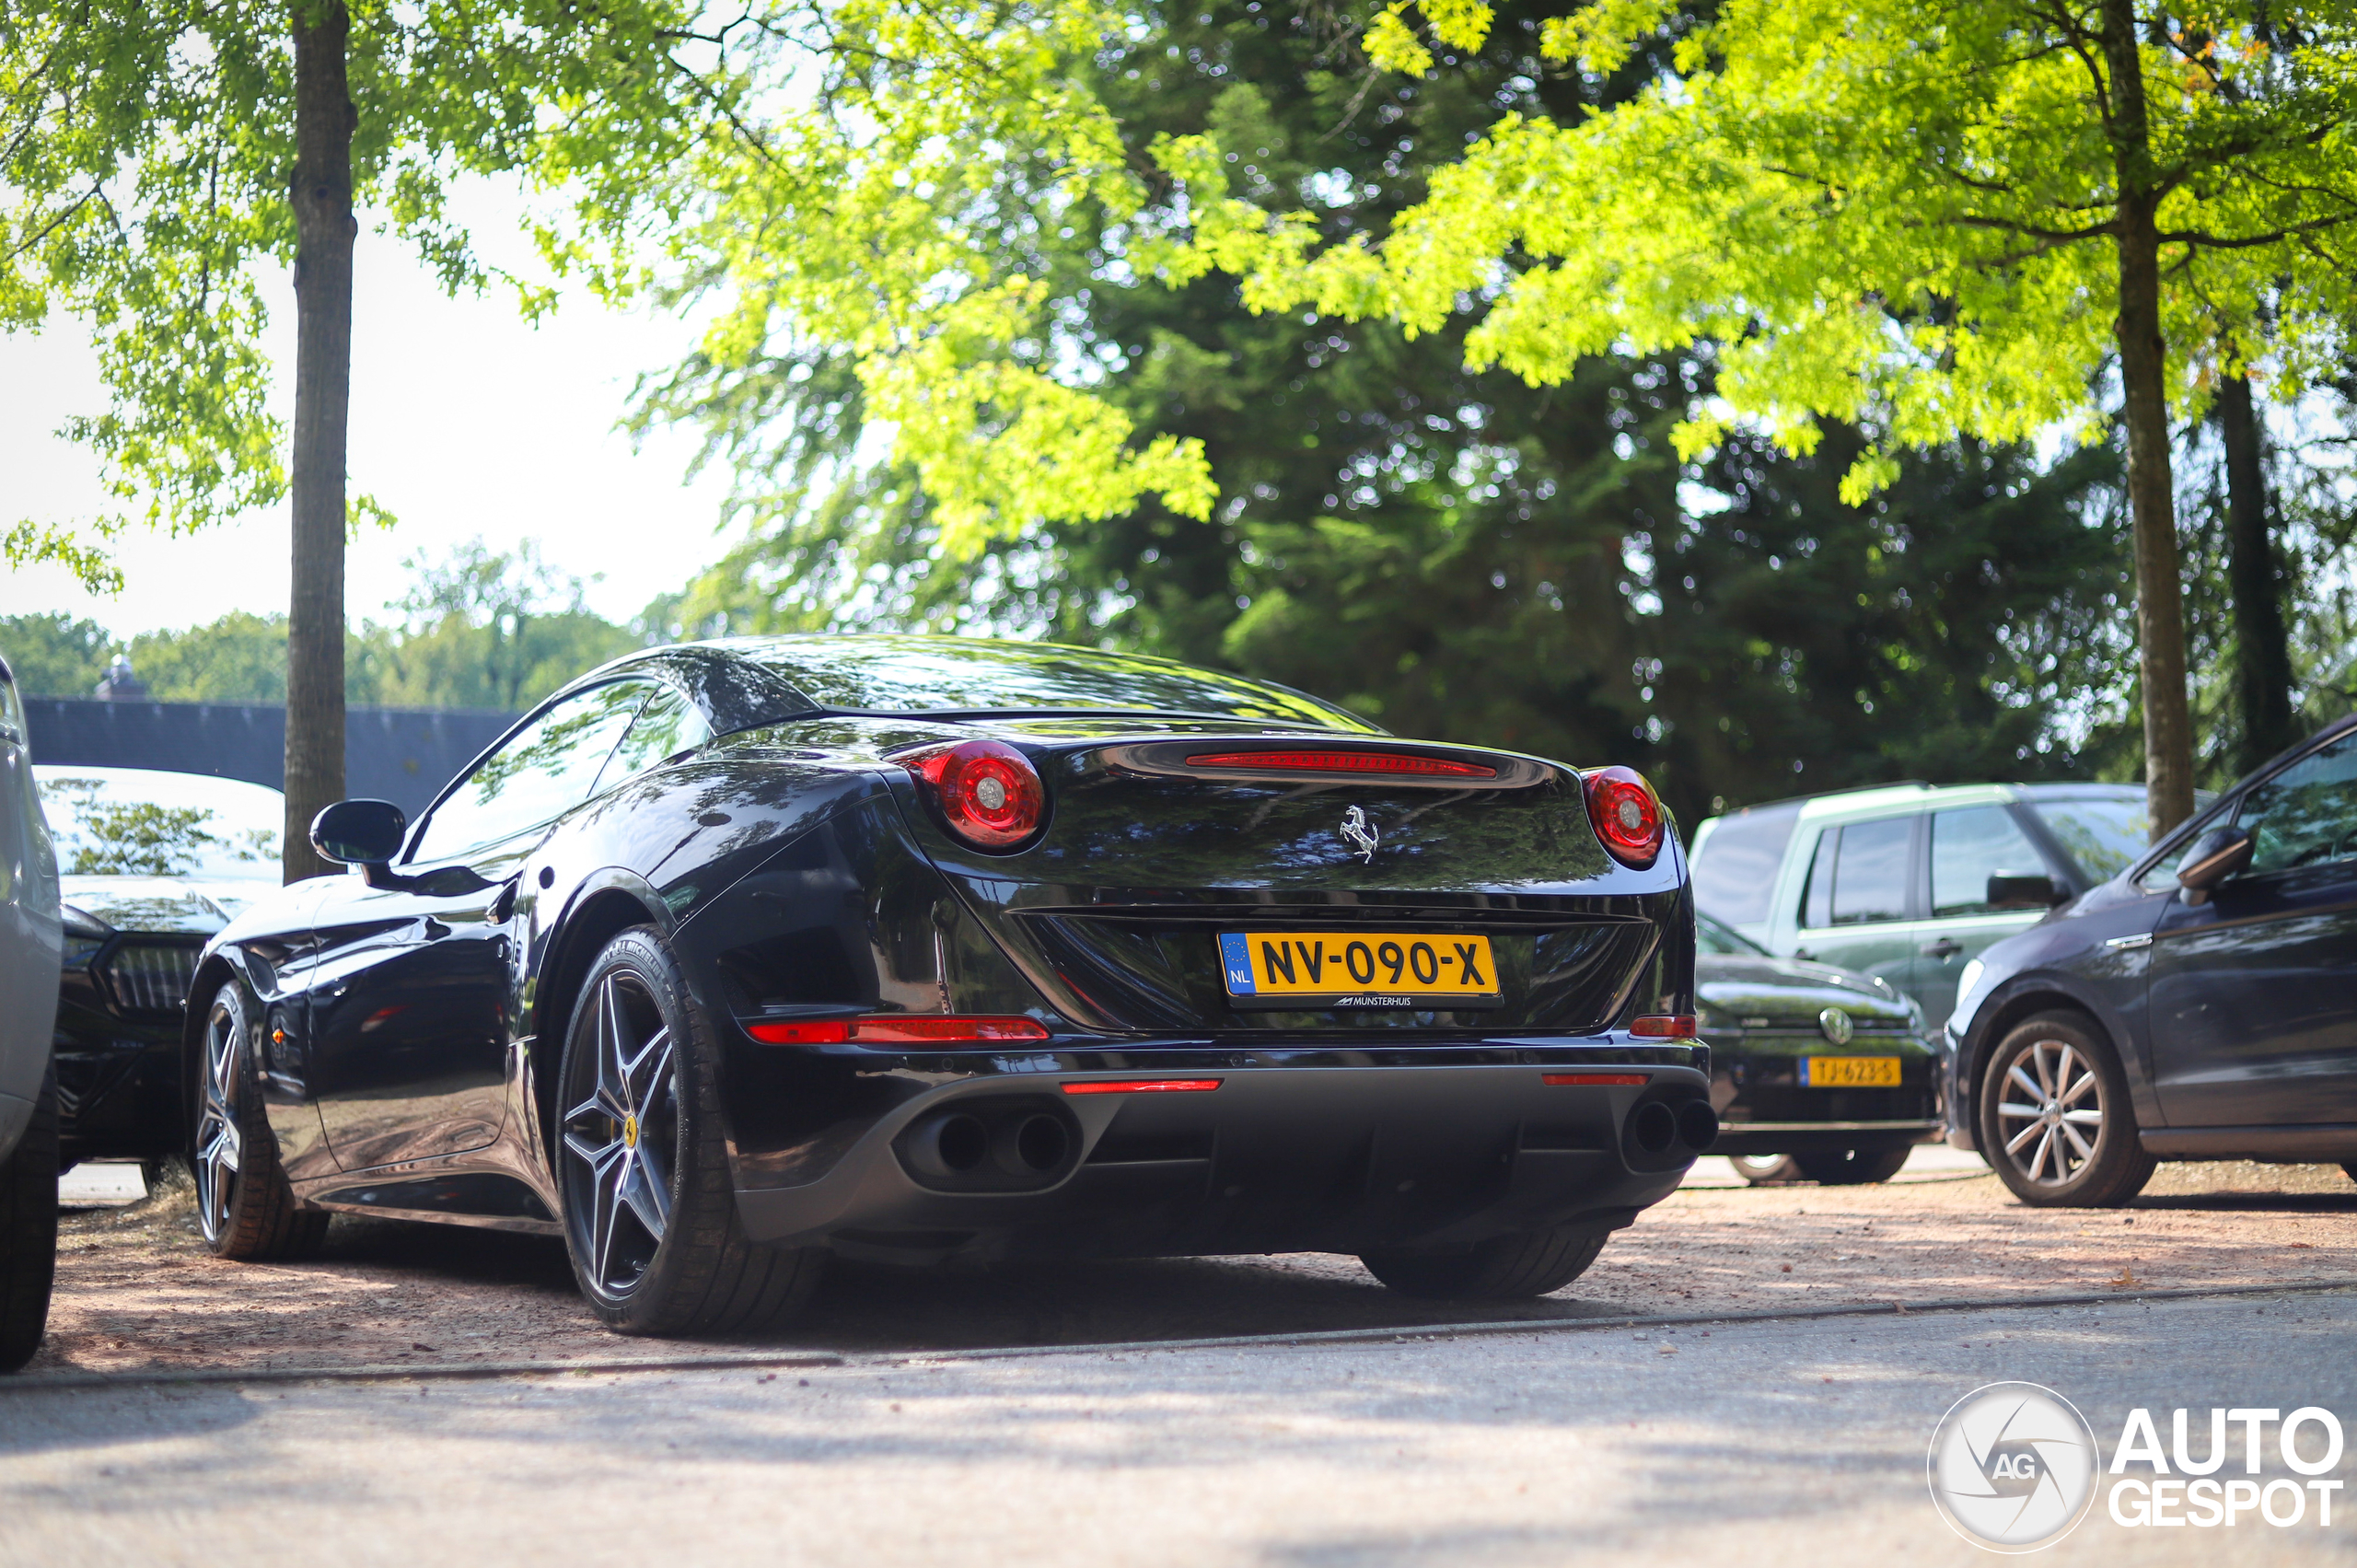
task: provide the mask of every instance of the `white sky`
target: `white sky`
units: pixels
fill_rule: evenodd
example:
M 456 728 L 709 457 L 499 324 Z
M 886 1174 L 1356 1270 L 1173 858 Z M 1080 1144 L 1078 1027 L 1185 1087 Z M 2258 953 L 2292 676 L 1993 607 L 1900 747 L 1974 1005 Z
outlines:
M 612 312 L 579 290 L 537 329 L 524 323 L 506 291 L 450 299 L 394 239 L 367 231 L 357 241 L 350 490 L 373 494 L 401 519 L 393 529 L 365 528 L 348 554 L 347 610 L 352 621 L 377 618 L 408 586 L 401 562 L 482 535 L 496 549 L 535 538 L 552 564 L 589 578 L 592 608 L 623 621 L 656 594 L 676 589 L 724 552 L 715 524 L 727 477 L 717 470 L 683 484 L 694 443 L 686 433 L 658 434 L 639 452 L 615 429 L 635 374 L 666 366 L 693 346 L 694 328 L 674 318 Z M 133 529 L 122 537 L 117 555 L 127 583 L 116 598 L 91 597 L 63 569 L 0 570 L 0 614 L 60 610 L 96 620 L 120 636 L 209 621 L 232 610 L 281 613 L 288 597 L 288 522 L 284 505 L 201 535 L 174 539 Z M 90 515 L 102 505 L 94 457 L 52 434 L 68 415 L 104 409 L 93 355 L 79 322 L 57 318 L 41 336 L 0 336 L 0 523 Z M 515 206 L 480 190 L 463 205 L 486 252 L 517 266 L 526 250 L 510 227 Z M 286 369 L 276 390 L 281 417 L 291 412 L 292 279 L 279 273 L 271 290 L 273 358 Z

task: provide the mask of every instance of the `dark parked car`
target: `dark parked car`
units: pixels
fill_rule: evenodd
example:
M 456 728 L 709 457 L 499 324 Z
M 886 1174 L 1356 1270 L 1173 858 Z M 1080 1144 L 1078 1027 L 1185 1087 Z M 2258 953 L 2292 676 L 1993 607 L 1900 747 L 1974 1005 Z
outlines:
M 814 637 L 736 640 L 634 655 L 574 684 L 528 717 L 410 824 L 388 803 L 347 801 L 320 814 L 314 841 L 361 875 L 301 883 L 236 921 L 204 950 L 188 1016 L 201 1225 L 217 1253 L 252 1259 L 303 1248 L 333 1209 L 563 1235 L 593 1310 L 625 1332 L 710 1331 L 773 1318 L 803 1298 L 830 1252 L 914 1264 L 956 1257 L 1163 1255 L 1318 1249 L 1358 1254 L 1387 1285 L 1422 1295 L 1529 1296 L 1576 1277 L 1615 1229 L 1671 1191 L 1716 1128 L 1693 1026 L 1691 907 L 1682 857 L 1649 788 L 1633 773 L 1395 738 L 1301 693 L 1153 659 L 956 638 Z
M 2119 874 L 2061 907 L 2038 925 L 1993 947 L 1965 974 L 1953 1020 L 1948 1141 L 1981 1151 L 2014 1192 L 2035 1205 L 2112 1205 L 2135 1196 L 2161 1159 L 2235 1159 L 2357 1162 L 2357 985 L 2351 982 L 2351 955 L 2357 950 L 2357 719 L 2346 719 L 2254 772 Z
M 0 659 L 0 1372 L 14 1372 L 32 1358 L 43 1339 L 52 1294 L 56 1249 L 58 1174 L 55 1082 L 51 1061 L 52 1020 L 56 1005 L 60 947 L 56 860 L 30 765 L 25 710 L 7 664 Z
M 1712 1153 L 1727 1155 L 1740 1175 L 1756 1183 L 1806 1179 L 1832 1185 L 1886 1181 L 1904 1166 L 1914 1145 L 1940 1138 L 1941 1053 L 1924 1036 L 1920 1009 L 1886 981 L 1820 963 L 1776 957 L 1708 915 L 1698 916 L 1697 989 L 1701 1036 L 1712 1051 L 1713 1104 L 1723 1124 Z
M 65 1166 L 94 1159 L 138 1159 L 149 1167 L 187 1149 L 188 1125 L 180 1063 L 185 1000 L 200 950 L 240 909 L 280 891 L 278 839 L 284 808 L 281 792 L 251 783 L 168 771 L 37 764 L 37 774 L 62 870 L 65 949 L 57 1011 L 55 1044 L 61 1156 Z

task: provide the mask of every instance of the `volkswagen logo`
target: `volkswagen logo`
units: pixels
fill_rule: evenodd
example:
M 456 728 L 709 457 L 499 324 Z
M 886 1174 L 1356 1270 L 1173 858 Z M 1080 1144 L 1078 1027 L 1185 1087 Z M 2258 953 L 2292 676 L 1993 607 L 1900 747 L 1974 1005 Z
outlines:
M 2025 1382 L 2001 1382 L 1978 1388 L 1950 1408 L 1935 1429 L 1926 1462 L 1933 1502 L 1952 1527 L 1972 1543 L 2003 1553 L 2028 1553 L 2054 1544 L 2082 1522 L 2093 1502 L 2100 1473 L 2100 1458 L 2093 1431 L 2075 1407 L 2049 1388 Z
M 1854 1023 L 1849 1014 L 1838 1007 L 1827 1007 L 1819 1013 L 1817 1021 L 1824 1038 L 1834 1046 L 1845 1045 L 1853 1038 Z

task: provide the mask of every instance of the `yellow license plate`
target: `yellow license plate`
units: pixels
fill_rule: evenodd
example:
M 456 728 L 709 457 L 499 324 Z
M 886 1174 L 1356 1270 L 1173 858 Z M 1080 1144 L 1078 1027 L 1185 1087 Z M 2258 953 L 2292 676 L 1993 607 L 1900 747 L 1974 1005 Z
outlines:
M 1837 1088 L 1856 1087 L 1898 1087 L 1901 1086 L 1900 1059 L 1894 1056 L 1870 1057 L 1810 1057 L 1804 1060 L 1801 1079 L 1803 1086 Z
M 1477 1008 L 1502 1005 L 1503 996 L 1489 937 L 1387 932 L 1336 934 L 1243 932 L 1219 934 L 1218 948 L 1226 992 L 1237 1007 L 1422 1007 Z

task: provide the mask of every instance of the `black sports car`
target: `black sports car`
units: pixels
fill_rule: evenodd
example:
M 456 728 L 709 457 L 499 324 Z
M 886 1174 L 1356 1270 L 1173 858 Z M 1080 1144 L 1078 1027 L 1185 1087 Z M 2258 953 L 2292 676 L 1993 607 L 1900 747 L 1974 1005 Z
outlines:
M 388 803 L 349 800 L 320 814 L 314 841 L 358 875 L 299 883 L 212 941 L 194 977 L 187 1035 L 203 1229 L 216 1252 L 250 1259 L 300 1249 L 337 1209 L 563 1235 L 593 1309 L 625 1332 L 717 1331 L 775 1317 L 805 1296 L 828 1252 L 880 1260 L 1328 1250 L 1357 1254 L 1393 1288 L 1435 1295 L 1528 1296 L 1567 1283 L 1617 1229 L 1672 1190 L 1716 1130 L 1692 1016 L 1693 916 L 1683 861 L 1650 789 L 1634 773 L 1396 738 L 1295 691 L 1150 659 L 1033 645 L 872 636 L 744 639 L 653 650 L 604 668 L 541 705 L 410 823 Z
M 1919 1007 L 1882 980 L 1832 966 L 1774 956 L 1708 914 L 1698 919 L 1697 985 L 1701 1035 L 1712 1052 L 1713 1106 L 1723 1124 L 1712 1152 L 1728 1156 L 1739 1174 L 1757 1184 L 1805 1179 L 1829 1185 L 1885 1181 L 1903 1167 L 1914 1145 L 1941 1139 L 1942 1053 L 1925 1035 Z

